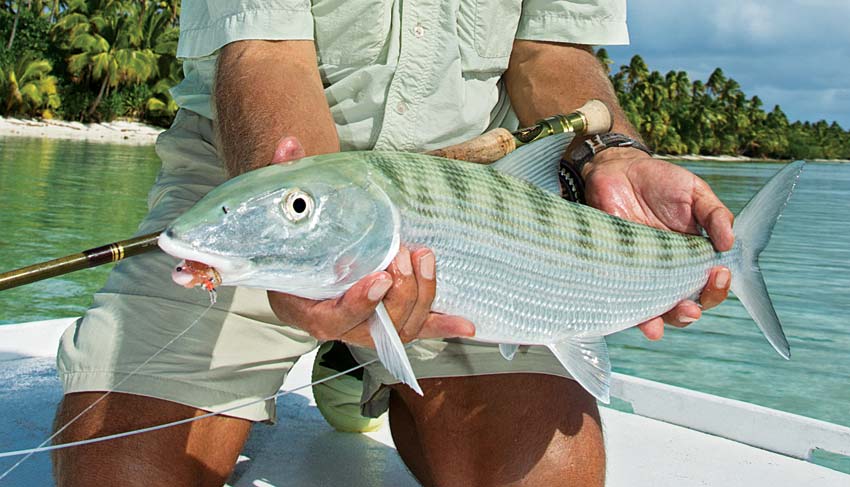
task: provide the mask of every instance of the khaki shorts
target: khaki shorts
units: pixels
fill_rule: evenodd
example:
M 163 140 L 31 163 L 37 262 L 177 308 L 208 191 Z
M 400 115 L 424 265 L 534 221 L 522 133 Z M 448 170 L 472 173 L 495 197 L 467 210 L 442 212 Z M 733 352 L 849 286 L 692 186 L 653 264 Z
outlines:
M 209 295 L 197 289 L 185 289 L 173 283 L 170 276 L 177 259 L 160 252 L 152 252 L 119 262 L 86 314 L 65 332 L 58 351 L 58 370 L 66 393 L 110 390 L 159 398 L 206 410 L 220 410 L 275 395 L 297 358 L 317 347 L 317 342 L 303 331 L 280 323 L 270 309 L 264 290 L 220 287 L 216 304 L 210 308 Z M 163 165 L 148 199 L 150 211 L 140 226 L 139 235 L 160 230 L 226 178 L 214 146 L 212 122 L 192 112 L 180 110 L 171 128 L 159 136 L 155 147 Z M 543 347 L 522 347 L 512 362 L 503 359 L 496 346 L 457 340 L 422 340 L 407 349 L 414 371 L 421 378 L 529 372 L 569 376 L 553 356 Z M 386 410 L 388 403 L 388 385 L 397 382 L 380 364 L 369 365 L 364 376 L 363 411 L 374 416 Z M 275 420 L 274 402 L 269 400 L 226 413 L 233 416 L 256 421 Z M 375 357 L 370 349 L 352 349 L 357 360 L 365 361 Z

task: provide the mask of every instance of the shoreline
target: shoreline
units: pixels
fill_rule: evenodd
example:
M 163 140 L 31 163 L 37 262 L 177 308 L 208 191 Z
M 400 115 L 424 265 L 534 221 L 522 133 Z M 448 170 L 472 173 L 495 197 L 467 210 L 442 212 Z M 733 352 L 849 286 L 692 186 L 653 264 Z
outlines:
M 86 124 L 61 120 L 42 120 L 7 118 L 0 116 L 0 136 L 40 138 L 133 145 L 153 145 L 158 135 L 166 129 L 145 124 L 137 121 L 121 120 L 106 123 Z M 752 162 L 788 162 L 784 160 L 767 159 L 730 155 L 709 156 L 699 155 L 675 155 L 655 154 L 655 158 L 672 161 Z M 810 162 L 850 163 L 848 159 L 812 159 Z
M 659 159 L 669 161 L 703 161 L 726 162 L 776 162 L 776 159 L 767 159 L 755 158 L 744 156 L 722 155 L 715 156 L 697 155 L 692 154 L 684 155 L 653 154 L 653 157 Z
M 113 122 L 89 124 L 59 120 L 45 120 L 21 119 L 0 117 L 0 137 L 21 137 L 84 141 L 89 142 L 134 145 L 153 145 L 157 137 L 164 129 L 139 122 L 119 120 Z
M 721 155 L 716 156 L 698 155 L 688 154 L 690 155 L 676 155 L 654 154 L 653 157 L 659 159 L 667 161 L 708 162 L 741 162 L 764 163 L 770 163 L 774 162 L 785 163 L 792 162 L 792 159 L 780 159 L 758 158 L 743 156 Z M 850 163 L 850 159 L 828 159 L 815 158 L 804 160 L 807 162 L 830 163 Z

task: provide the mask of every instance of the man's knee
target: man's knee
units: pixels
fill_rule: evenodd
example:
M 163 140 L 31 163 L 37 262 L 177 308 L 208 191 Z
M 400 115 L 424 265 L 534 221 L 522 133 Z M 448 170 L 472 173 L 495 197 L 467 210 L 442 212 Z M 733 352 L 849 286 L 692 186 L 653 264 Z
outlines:
M 179 485 L 221 485 L 230 474 L 250 430 L 250 421 L 217 416 L 195 422 L 146 433 L 54 451 L 53 459 L 57 485 L 91 485 L 96 484 L 147 485 L 156 484 Z M 204 414 L 204 411 L 168 401 L 141 396 L 118 393 L 87 392 L 66 395 L 58 407 L 54 427 L 57 434 L 53 444 L 65 443 L 115 434 L 158 425 Z
M 601 485 L 604 481 L 605 457 L 601 425 L 595 400 L 573 381 L 558 377 L 538 374 L 506 374 L 497 375 L 420 380 L 425 394 L 422 398 L 403 387 L 394 388 L 391 415 L 408 418 L 415 435 L 404 433 L 398 421 L 393 425 L 402 446 L 398 449 L 409 463 L 427 465 L 428 474 L 440 485 L 484 485 L 488 483 L 540 485 L 562 485 L 567 482 L 579 485 Z

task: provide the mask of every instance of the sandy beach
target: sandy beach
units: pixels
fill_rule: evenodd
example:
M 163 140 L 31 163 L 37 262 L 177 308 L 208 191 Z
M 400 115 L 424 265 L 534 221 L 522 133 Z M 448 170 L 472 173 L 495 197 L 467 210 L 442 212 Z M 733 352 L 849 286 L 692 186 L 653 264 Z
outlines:
M 0 117 L 0 137 L 7 136 L 78 140 L 84 141 L 134 145 L 145 145 L 154 144 L 158 135 L 165 129 L 138 122 L 128 121 L 116 121 L 107 123 L 89 124 L 59 120 L 30 120 Z M 763 162 L 769 160 L 727 155 L 715 156 L 693 155 L 671 155 L 655 154 L 656 158 L 674 161 L 704 161 L 743 162 L 750 161 Z M 846 160 L 814 160 L 814 162 L 850 162 Z
M 0 117 L 0 137 L 5 136 L 82 140 L 93 142 L 115 143 L 135 145 L 141 145 L 154 144 L 157 137 L 164 129 L 137 122 L 125 121 L 117 121 L 108 123 L 88 124 L 58 120 L 29 120 Z M 740 156 L 701 156 L 697 155 L 677 156 L 656 155 L 656 157 L 669 160 L 703 160 L 726 161 L 747 161 L 752 159 Z
M 79 140 L 84 141 L 136 145 L 143 145 L 154 144 L 157 137 L 164 129 L 137 122 L 123 121 L 116 121 L 107 123 L 87 124 L 58 120 L 28 120 L 0 117 L 0 137 L 7 136 Z

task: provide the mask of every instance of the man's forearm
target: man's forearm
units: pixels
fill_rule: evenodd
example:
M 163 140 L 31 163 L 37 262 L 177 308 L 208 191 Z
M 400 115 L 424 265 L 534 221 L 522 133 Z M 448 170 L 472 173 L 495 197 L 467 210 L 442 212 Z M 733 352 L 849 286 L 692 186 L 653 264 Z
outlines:
M 225 162 L 229 174 L 233 176 L 270 163 L 278 140 L 285 135 L 297 137 L 308 155 L 339 151 L 338 137 L 326 100 L 317 67 L 315 49 L 312 41 L 251 41 L 233 42 L 222 49 L 218 61 L 215 84 L 215 107 L 217 122 L 218 149 Z
M 639 135 L 628 121 L 619 105 L 612 86 L 604 70 L 588 46 L 560 44 L 535 41 L 515 40 L 509 66 L 503 77 L 513 106 L 522 126 L 527 126 L 542 118 L 574 110 L 593 98 L 602 100 L 611 110 L 614 123 L 611 131 L 623 133 L 639 139 Z

